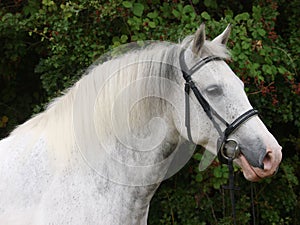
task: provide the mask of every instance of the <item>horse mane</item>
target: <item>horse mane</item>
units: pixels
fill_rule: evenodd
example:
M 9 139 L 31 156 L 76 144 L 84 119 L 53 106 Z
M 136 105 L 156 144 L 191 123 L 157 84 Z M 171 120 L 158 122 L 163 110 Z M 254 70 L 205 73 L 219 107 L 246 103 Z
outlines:
M 73 131 L 74 127 L 73 121 L 74 109 L 73 105 L 76 98 L 77 103 L 82 106 L 82 120 L 86 120 L 89 115 L 89 109 L 94 109 L 95 100 L 102 85 L 110 79 L 115 79 L 114 82 L 110 82 L 103 90 L 102 98 L 98 100 L 103 112 L 99 117 L 102 123 L 97 125 L 104 128 L 110 124 L 104 124 L 109 122 L 109 113 L 106 109 L 110 108 L 117 96 L 118 91 L 123 89 L 127 85 L 136 80 L 149 76 L 159 76 L 166 79 L 178 82 L 181 78 L 178 74 L 180 73 L 178 60 L 180 49 L 185 48 L 192 40 L 194 36 L 189 36 L 182 41 L 180 45 L 163 42 L 154 43 L 141 48 L 127 51 L 121 51 L 115 56 L 112 54 L 92 65 L 78 82 L 70 88 L 60 97 L 56 98 L 49 104 L 44 112 L 39 113 L 23 124 L 19 126 L 12 132 L 12 136 L 20 134 L 21 135 L 27 132 L 34 132 L 37 137 L 42 136 L 46 138 L 48 145 L 57 151 L 54 153 L 56 158 L 68 159 L 72 148 L 74 148 L 75 143 Z M 223 58 L 228 58 L 228 50 L 222 45 L 216 45 L 212 42 L 206 41 L 203 47 L 203 54 L 216 55 Z M 161 88 L 159 83 L 146 83 L 144 87 L 138 87 L 140 91 L 144 92 L 153 88 Z M 148 101 L 144 106 L 143 113 L 151 114 L 151 110 L 159 110 L 159 107 L 154 107 Z M 91 127 L 84 127 L 88 130 Z

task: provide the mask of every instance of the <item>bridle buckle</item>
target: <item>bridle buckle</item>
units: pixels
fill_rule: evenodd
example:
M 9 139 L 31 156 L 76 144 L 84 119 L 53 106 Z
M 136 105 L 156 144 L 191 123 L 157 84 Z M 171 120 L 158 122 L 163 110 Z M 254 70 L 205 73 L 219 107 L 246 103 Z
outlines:
M 240 153 L 239 145 L 237 141 L 233 139 L 228 139 L 224 141 L 220 147 L 220 152 L 223 157 L 228 160 L 229 158 L 234 159 L 238 157 Z

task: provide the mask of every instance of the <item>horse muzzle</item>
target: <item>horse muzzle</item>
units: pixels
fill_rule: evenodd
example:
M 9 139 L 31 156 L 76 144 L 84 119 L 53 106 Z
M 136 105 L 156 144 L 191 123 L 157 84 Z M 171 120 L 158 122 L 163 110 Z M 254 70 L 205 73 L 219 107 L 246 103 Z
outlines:
M 245 178 L 251 181 L 258 181 L 264 178 L 269 177 L 275 175 L 278 171 L 281 160 L 282 159 L 281 146 L 278 145 L 276 148 L 268 148 L 267 146 L 266 153 L 262 161 L 262 166 L 260 167 L 256 167 L 250 164 L 244 154 L 240 154 L 238 158 L 235 160 L 237 164 L 241 167 Z

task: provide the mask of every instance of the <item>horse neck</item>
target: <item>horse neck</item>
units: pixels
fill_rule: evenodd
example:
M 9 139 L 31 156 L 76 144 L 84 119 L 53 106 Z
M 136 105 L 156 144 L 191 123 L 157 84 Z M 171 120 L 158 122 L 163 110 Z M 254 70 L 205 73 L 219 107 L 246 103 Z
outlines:
M 97 68 L 83 82 L 100 85 L 94 89 L 98 92 L 91 95 L 92 88 L 89 88 L 89 97 L 78 96 L 78 103 L 74 102 L 75 106 L 78 105 L 80 110 L 78 110 L 85 119 L 90 118 L 84 123 L 79 124 L 82 120 L 76 119 L 75 131 L 81 133 L 76 138 L 77 145 L 88 164 L 92 168 L 103 177 L 107 178 L 113 189 L 115 187 L 120 189 L 123 195 L 135 200 L 132 204 L 137 203 L 136 194 L 143 203 L 143 208 L 145 209 L 159 184 L 164 178 L 166 174 L 172 158 L 171 154 L 175 149 L 179 141 L 179 135 L 172 121 L 169 105 L 161 99 L 151 95 L 153 88 L 157 88 L 157 92 L 161 91 L 159 80 L 157 80 L 157 84 L 151 84 L 146 87 L 148 79 L 142 84 L 136 81 L 146 80 L 147 76 L 143 73 L 139 79 L 136 68 L 132 69 L 124 70 L 114 76 L 110 77 L 119 62 L 115 62 L 111 65 L 107 64 Z M 95 104 L 88 104 L 84 106 L 79 102 L 86 103 L 79 98 L 92 100 Z M 92 86 L 82 83 L 82 88 Z M 74 110 L 74 119 L 77 113 Z M 138 204 L 131 207 L 142 206 Z M 102 77 L 108 77 L 104 81 Z M 79 91 L 82 93 L 88 93 L 84 91 Z M 141 74 L 143 71 L 139 70 Z
M 95 89 L 97 93 L 94 101 L 93 108 L 87 109 L 89 112 L 93 111 L 95 130 L 99 142 L 107 149 L 115 149 L 115 155 L 124 155 L 128 161 L 134 163 L 139 160 L 142 161 L 146 157 L 148 161 L 154 163 L 158 160 L 161 160 L 169 154 L 168 151 L 172 151 L 166 145 L 170 146 L 175 145 L 178 141 L 178 134 L 172 121 L 170 107 L 165 99 L 167 99 L 166 94 L 169 90 L 165 90 L 167 85 L 167 80 L 174 76 L 173 69 L 169 61 L 174 59 L 165 51 L 158 51 L 157 57 L 153 56 L 155 50 L 151 52 L 142 53 L 130 55 L 105 64 L 95 69 L 87 80 L 91 79 L 90 83 L 94 83 L 98 85 Z M 145 157 L 145 152 L 150 153 Z M 157 150 L 156 152 L 149 150 Z
M 179 135 L 173 124 L 167 104 L 155 97 L 151 97 L 135 106 L 128 117 L 128 111 L 121 108 L 114 111 L 113 105 L 120 95 L 117 91 L 122 85 L 126 85 L 138 77 L 123 77 L 109 80 L 105 79 L 115 71 L 116 64 L 111 65 L 107 64 L 91 71 L 89 75 L 85 76 L 66 94 L 53 102 L 47 110 L 29 121 L 17 130 L 22 131 L 31 131 L 44 136 L 50 149 L 54 152 L 56 159 L 66 168 L 83 170 L 87 168 L 95 172 L 95 179 L 98 179 L 97 188 L 105 190 L 101 200 L 107 201 L 106 194 L 117 201 L 106 203 L 112 206 L 111 210 L 118 209 L 118 217 L 111 218 L 112 221 L 119 221 L 113 224 L 140 224 L 145 223 L 147 215 L 149 203 L 155 191 L 167 172 L 172 156 L 166 162 L 162 163 L 175 149 L 179 140 Z M 154 116 L 165 120 L 163 128 L 161 121 L 153 120 L 149 123 Z M 134 215 L 133 211 L 140 212 L 138 216 Z M 120 223 L 125 220 L 134 222 Z M 117 120 L 111 120 L 113 114 Z M 115 215 L 112 211 L 106 215 Z M 126 202 L 124 206 L 119 202 Z M 138 89 L 143 91 L 149 89 Z M 128 102 L 124 101 L 126 107 Z M 79 165 L 73 168 L 72 165 Z M 129 123 L 124 125 L 124 121 Z
M 171 154 L 175 150 L 180 139 L 177 131 L 170 118 L 170 115 L 167 110 L 158 110 L 155 106 L 153 110 L 147 109 L 142 110 L 141 107 L 149 103 L 143 103 L 139 108 L 138 106 L 128 115 L 125 109 L 118 111 L 117 121 L 112 120 L 111 123 L 105 122 L 101 123 L 102 117 L 100 117 L 99 125 L 105 124 L 105 130 L 102 126 L 98 126 L 98 130 L 94 133 L 98 133 L 97 140 L 93 146 L 82 148 L 91 150 L 94 146 L 99 146 L 99 149 L 94 151 L 102 153 L 90 159 L 99 165 L 97 162 L 101 162 L 100 171 L 107 170 L 107 177 L 112 177 L 116 179 L 115 182 L 124 184 L 142 186 L 161 182 L 164 177 L 172 158 Z M 147 99 L 154 104 L 155 99 Z M 129 120 L 129 124 L 123 122 Z M 134 119 L 129 119 L 134 116 Z M 95 157 L 99 157 L 97 160 Z
M 88 118 L 94 117 L 94 119 L 81 124 L 80 128 L 73 129 L 81 134 L 76 135 L 76 140 L 79 150 L 84 157 L 88 166 L 95 171 L 100 181 L 98 183 L 98 189 L 106 188 L 105 196 L 111 196 L 107 198 L 114 200 L 107 203 L 113 211 L 106 214 L 107 224 L 146 224 L 149 204 L 151 199 L 159 185 L 167 173 L 169 162 L 163 163 L 159 163 L 170 155 L 176 147 L 179 136 L 170 118 L 168 106 L 159 99 L 151 97 L 134 105 L 129 114 L 127 110 L 121 104 L 119 109 L 115 108 L 110 108 L 105 98 L 109 96 L 109 100 L 116 101 L 118 94 L 110 91 L 108 96 L 104 94 L 109 92 L 105 89 L 102 97 L 99 92 L 96 102 L 95 107 L 85 106 L 81 106 L 82 113 Z M 155 117 L 164 120 L 165 129 L 161 130 L 160 121 L 150 120 Z M 91 112 L 93 112 L 91 116 L 86 116 Z M 75 120 L 78 124 L 82 120 Z M 129 124 L 123 122 L 129 122 Z

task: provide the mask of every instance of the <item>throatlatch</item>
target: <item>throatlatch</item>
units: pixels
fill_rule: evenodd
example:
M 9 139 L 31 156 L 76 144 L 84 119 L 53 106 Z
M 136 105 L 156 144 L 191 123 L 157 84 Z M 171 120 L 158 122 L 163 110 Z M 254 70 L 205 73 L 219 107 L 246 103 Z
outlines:
M 217 142 L 217 155 L 220 162 L 228 165 L 229 173 L 229 185 L 224 187 L 225 189 L 229 189 L 231 198 L 232 206 L 232 215 L 234 224 L 236 224 L 235 213 L 235 207 L 234 190 L 238 189 L 234 185 L 234 177 L 233 160 L 239 156 L 240 152 L 239 145 L 237 141 L 229 138 L 230 135 L 249 119 L 258 114 L 258 111 L 254 109 L 251 109 L 244 113 L 236 119 L 230 124 L 224 119 L 211 107 L 207 101 L 200 92 L 193 81 L 191 76 L 202 67 L 206 64 L 212 61 L 218 61 L 223 60 L 219 57 L 215 56 L 209 56 L 201 60 L 188 70 L 188 68 L 185 62 L 184 54 L 185 50 L 183 49 L 180 53 L 179 59 L 181 70 L 183 74 L 183 78 L 186 80 L 184 91 L 185 89 L 185 124 L 187 131 L 188 139 L 193 143 L 190 124 L 190 105 L 189 100 L 190 90 L 192 90 L 196 98 L 202 107 L 206 114 L 213 124 L 219 135 Z M 226 126 L 226 128 L 223 132 L 220 126 L 216 121 L 216 119 L 218 120 Z

